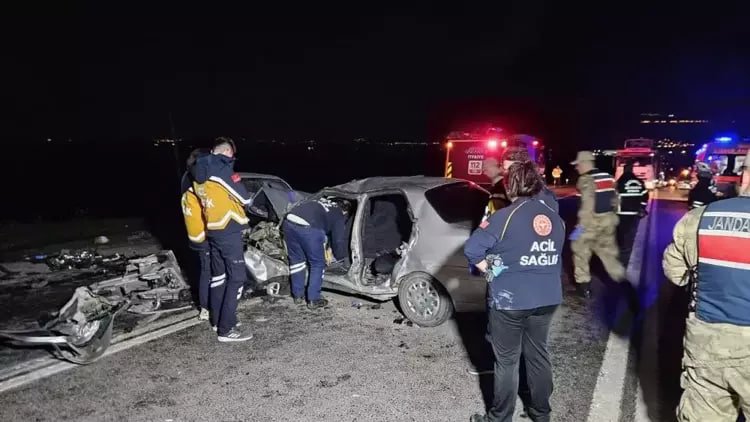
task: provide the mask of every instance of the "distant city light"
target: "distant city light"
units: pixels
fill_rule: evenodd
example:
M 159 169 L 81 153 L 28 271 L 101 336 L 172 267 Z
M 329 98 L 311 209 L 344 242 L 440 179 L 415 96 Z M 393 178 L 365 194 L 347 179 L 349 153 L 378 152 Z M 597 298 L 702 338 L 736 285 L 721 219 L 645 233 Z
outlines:
M 681 153 L 682 154 L 686 154 L 687 151 L 686 150 L 682 150 Z
M 501 147 L 503 148 L 507 148 L 507 144 L 508 145 L 506 140 L 503 140 L 501 143 Z
M 535 139 L 532 143 L 534 147 L 538 146 L 539 142 L 536 140 Z
M 450 141 L 446 143 L 446 147 L 449 149 L 451 149 L 453 147 L 453 143 Z

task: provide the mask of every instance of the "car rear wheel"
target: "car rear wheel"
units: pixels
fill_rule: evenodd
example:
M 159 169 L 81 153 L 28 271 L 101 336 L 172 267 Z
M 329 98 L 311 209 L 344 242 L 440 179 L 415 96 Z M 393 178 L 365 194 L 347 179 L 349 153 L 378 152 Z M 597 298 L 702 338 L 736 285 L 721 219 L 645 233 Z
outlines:
M 413 273 L 408 275 L 400 282 L 398 294 L 399 304 L 404 315 L 415 324 L 424 327 L 435 327 L 441 325 L 451 317 L 453 312 L 453 305 L 451 299 L 441 284 L 427 273 Z

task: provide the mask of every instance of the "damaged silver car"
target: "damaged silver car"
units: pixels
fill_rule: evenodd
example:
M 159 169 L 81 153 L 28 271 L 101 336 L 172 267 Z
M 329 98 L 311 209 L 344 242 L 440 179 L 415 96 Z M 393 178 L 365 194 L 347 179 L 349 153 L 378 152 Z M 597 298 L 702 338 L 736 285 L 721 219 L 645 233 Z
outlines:
M 191 293 L 173 253 L 167 250 L 146 257 L 127 260 L 123 273 L 118 276 L 86 286 L 78 287 L 68 302 L 47 321 L 40 322 L 38 327 L 26 330 L 0 331 L 0 338 L 15 344 L 30 346 L 51 346 L 56 357 L 80 364 L 88 364 L 102 356 L 110 344 L 113 336 L 113 325 L 118 314 L 125 312 L 142 315 L 148 315 L 154 318 L 160 314 L 182 311 L 192 308 Z
M 450 318 L 454 311 L 483 311 L 486 283 L 483 278 L 471 276 L 463 250 L 464 243 L 480 222 L 489 194 L 486 190 L 465 180 L 415 176 L 411 177 L 375 177 L 351 182 L 322 190 L 308 199 L 341 198 L 352 201 L 355 206 L 350 221 L 350 248 L 351 268 L 345 269 L 333 265 L 328 267 L 324 276 L 324 288 L 361 295 L 377 300 L 388 300 L 396 297 L 404 315 L 415 324 L 426 327 L 438 326 Z M 264 286 L 270 295 L 280 295 L 288 292 L 289 272 L 285 248 L 279 227 L 286 213 L 280 213 L 278 218 L 256 225 L 247 236 L 246 266 L 260 287 Z

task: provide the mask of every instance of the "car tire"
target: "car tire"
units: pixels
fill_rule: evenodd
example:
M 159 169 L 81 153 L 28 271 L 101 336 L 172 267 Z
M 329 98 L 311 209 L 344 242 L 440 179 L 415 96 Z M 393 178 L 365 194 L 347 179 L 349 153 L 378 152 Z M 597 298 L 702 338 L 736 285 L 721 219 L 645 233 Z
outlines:
M 399 305 L 404 316 L 415 324 L 422 327 L 437 327 L 449 319 L 453 313 L 453 304 L 450 297 L 442 285 L 429 274 L 419 272 L 406 275 L 399 284 L 398 295 Z

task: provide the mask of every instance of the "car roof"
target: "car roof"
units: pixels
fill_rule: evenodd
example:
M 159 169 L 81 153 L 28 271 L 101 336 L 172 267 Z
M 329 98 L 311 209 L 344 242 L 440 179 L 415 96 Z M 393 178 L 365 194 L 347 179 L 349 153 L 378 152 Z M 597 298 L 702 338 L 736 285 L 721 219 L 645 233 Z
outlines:
M 254 173 L 248 172 L 240 172 L 238 173 L 242 179 L 269 179 L 278 180 L 283 182 L 287 184 L 285 180 L 278 176 L 273 175 L 269 174 Z
M 391 177 L 373 177 L 357 180 L 353 180 L 347 183 L 327 188 L 325 190 L 336 190 L 351 194 L 360 194 L 373 191 L 394 189 L 416 191 L 421 191 L 423 192 L 436 187 L 457 183 L 471 183 L 461 179 L 420 176 L 395 176 Z

